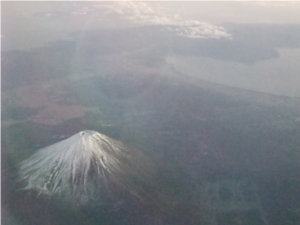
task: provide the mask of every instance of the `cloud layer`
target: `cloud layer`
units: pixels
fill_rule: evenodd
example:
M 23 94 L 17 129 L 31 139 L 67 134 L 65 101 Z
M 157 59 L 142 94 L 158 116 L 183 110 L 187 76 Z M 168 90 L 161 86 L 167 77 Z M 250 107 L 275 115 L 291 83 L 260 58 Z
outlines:
M 168 13 L 162 8 L 158 8 L 154 9 L 145 3 L 141 2 L 132 2 L 124 1 L 122 2 L 111 2 L 107 3 L 103 2 L 93 5 L 89 7 L 85 6 L 76 11 L 73 12 L 73 14 L 87 15 L 90 12 L 96 10 L 101 10 L 104 18 L 108 14 L 113 14 L 117 15 L 122 19 L 128 20 L 136 24 L 145 25 L 158 25 L 163 26 L 169 30 L 179 35 L 188 37 L 193 38 L 230 38 L 231 36 L 226 30 L 225 28 L 211 24 L 202 22 L 195 20 L 185 20 L 179 15 L 175 13 Z

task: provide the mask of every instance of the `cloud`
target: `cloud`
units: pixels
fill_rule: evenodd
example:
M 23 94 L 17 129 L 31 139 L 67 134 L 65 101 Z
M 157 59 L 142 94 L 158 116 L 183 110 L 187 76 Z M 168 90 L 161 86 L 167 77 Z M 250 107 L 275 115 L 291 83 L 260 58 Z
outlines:
M 208 23 L 197 21 L 199 20 L 185 20 L 180 15 L 175 12 L 170 11 L 170 9 L 164 8 L 158 5 L 152 7 L 146 3 L 142 2 L 120 1 L 122 2 L 87 2 L 63 3 L 58 11 L 51 11 L 34 13 L 34 16 L 41 18 L 48 18 L 50 19 L 58 17 L 65 17 L 67 20 L 69 16 L 78 18 L 79 17 L 89 19 L 91 18 L 101 22 L 103 24 L 117 23 L 118 24 L 134 24 L 142 26 L 153 25 L 161 26 L 177 35 L 192 38 L 231 38 L 231 34 L 229 34 L 225 28 Z
M 208 23 L 202 22 L 195 20 L 185 20 L 179 15 L 173 12 L 168 12 L 165 8 L 157 7 L 150 7 L 147 3 L 141 2 L 122 1 L 120 2 L 106 2 L 75 4 L 70 5 L 71 10 L 70 14 L 74 16 L 85 16 L 90 15 L 97 16 L 97 20 L 104 21 L 111 15 L 118 19 L 130 21 L 135 24 L 144 26 L 149 25 L 159 25 L 178 35 L 193 38 L 231 38 L 231 34 L 228 33 L 225 28 Z M 43 15 L 44 16 L 51 17 L 55 15 L 48 13 Z
M 124 1 L 120 2 L 100 3 L 92 6 L 95 8 L 100 8 L 105 12 L 102 14 L 111 14 L 113 13 L 119 15 L 121 18 L 129 20 L 136 24 L 145 25 L 158 25 L 162 26 L 178 35 L 179 35 L 191 38 L 230 38 L 231 34 L 228 33 L 225 28 L 208 23 L 201 22 L 196 20 L 184 20 L 180 15 L 173 13 L 167 13 L 164 9 L 160 8 L 155 9 L 151 7 L 145 3 L 141 2 L 133 2 Z
M 179 35 L 186 36 L 192 38 L 213 38 L 230 37 L 231 35 L 227 33 L 227 32 L 224 28 L 207 23 L 201 22 L 194 20 L 186 20 L 188 21 L 184 21 L 173 27 L 173 31 L 174 31 Z

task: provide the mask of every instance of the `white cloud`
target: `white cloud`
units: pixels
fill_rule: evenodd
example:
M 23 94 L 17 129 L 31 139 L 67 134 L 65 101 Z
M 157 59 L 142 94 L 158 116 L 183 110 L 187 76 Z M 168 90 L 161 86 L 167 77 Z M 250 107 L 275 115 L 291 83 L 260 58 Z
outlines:
M 92 6 L 95 8 L 100 8 L 106 12 L 104 13 L 113 13 L 117 14 L 123 18 L 131 21 L 134 23 L 144 25 L 160 25 L 172 31 L 178 35 L 180 35 L 192 38 L 229 38 L 232 36 L 222 27 L 213 25 L 213 24 L 206 23 L 195 20 L 185 20 L 181 18 L 178 14 L 165 12 L 163 9 L 155 9 L 143 2 L 133 2 L 124 1 L 120 2 L 101 3 Z
M 213 38 L 230 37 L 230 36 L 224 28 L 207 23 L 201 22 L 194 20 L 187 20 L 179 23 L 178 22 L 178 27 L 175 28 L 175 30 L 176 34 L 178 30 L 179 30 L 178 34 L 192 38 Z

